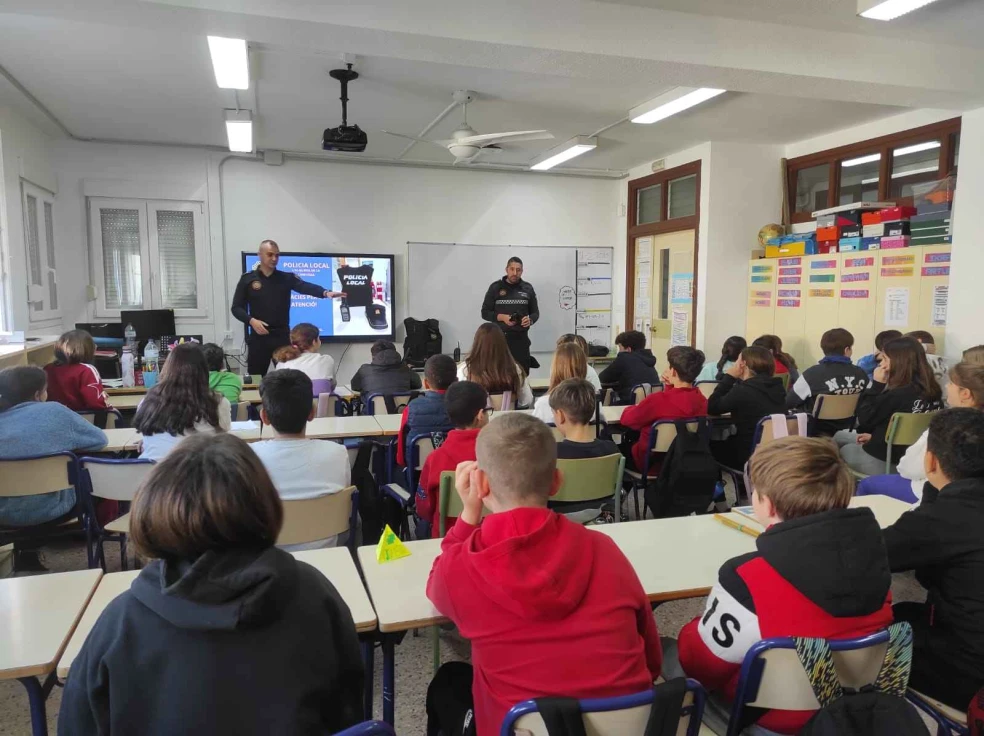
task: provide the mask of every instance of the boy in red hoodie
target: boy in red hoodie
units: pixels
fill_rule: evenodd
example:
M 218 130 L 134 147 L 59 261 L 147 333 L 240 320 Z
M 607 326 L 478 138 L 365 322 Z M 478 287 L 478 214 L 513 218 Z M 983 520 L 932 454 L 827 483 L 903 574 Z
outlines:
M 61 335 L 54 347 L 55 361 L 44 367 L 47 377 L 48 400 L 60 403 L 75 411 L 92 411 L 105 410 L 109 407 L 98 370 L 92 364 L 96 346 L 89 332 L 82 330 L 72 330 Z
M 667 640 L 666 678 L 686 675 L 700 681 L 709 691 L 719 691 L 729 700 L 734 698 L 742 661 L 749 648 L 762 638 L 789 637 L 856 638 L 885 628 L 893 622 L 890 591 L 891 577 L 885 543 L 873 513 L 867 508 L 847 508 L 854 490 L 853 477 L 834 444 L 825 438 L 787 437 L 758 448 L 749 463 L 755 517 L 767 530 L 756 539 L 757 551 L 731 559 L 721 567 L 718 581 L 708 597 L 705 613 L 682 628 L 677 645 L 679 665 Z M 815 711 L 758 711 L 757 726 L 783 734 L 797 734 Z M 713 697 L 704 716 L 709 726 L 720 717 L 727 718 Z
M 415 505 L 416 538 L 422 539 L 440 536 L 440 499 L 439 492 L 441 473 L 447 471 L 454 471 L 461 462 L 474 460 L 476 440 L 480 431 L 489 421 L 488 394 L 478 383 L 467 381 L 457 381 L 452 383 L 445 393 L 444 402 L 449 418 L 455 429 L 449 432 L 443 444 L 428 455 L 421 470 Z M 446 533 L 453 525 L 457 518 L 447 518 L 446 523 Z
M 651 607 L 632 567 L 611 538 L 574 523 L 548 509 L 546 500 L 558 490 L 563 480 L 556 467 L 556 440 L 547 426 L 534 417 L 511 412 L 497 418 L 481 431 L 476 447 L 478 461 L 463 463 L 456 470 L 456 489 L 463 502 L 463 513 L 442 542 L 442 553 L 434 562 L 426 592 L 431 601 L 471 641 L 473 666 L 458 661 L 443 665 L 432 682 L 427 693 L 428 735 L 461 733 L 496 736 L 508 708 L 525 699 L 544 696 L 611 697 L 648 690 L 661 670 L 662 652 Z M 491 513 L 482 521 L 483 507 Z
M 632 447 L 631 458 L 636 470 L 641 472 L 649 446 L 652 424 L 658 420 L 689 418 L 707 415 L 707 399 L 693 384 L 702 369 L 705 359 L 703 352 L 687 346 L 675 346 L 667 351 L 668 367 L 661 377 L 664 389 L 650 395 L 637 405 L 627 407 L 623 412 L 620 422 L 623 427 L 640 431 L 639 438 Z M 650 463 L 650 472 L 659 470 Z

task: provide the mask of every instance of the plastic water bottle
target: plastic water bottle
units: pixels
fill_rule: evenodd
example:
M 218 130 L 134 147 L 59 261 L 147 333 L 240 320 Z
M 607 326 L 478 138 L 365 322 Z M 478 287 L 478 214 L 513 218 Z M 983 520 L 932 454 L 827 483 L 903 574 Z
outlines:
M 143 382 L 145 387 L 149 389 L 155 385 L 158 377 L 159 351 L 156 340 L 149 339 L 145 347 L 143 359 L 144 366 L 143 371 Z
M 137 338 L 137 334 L 135 329 L 131 323 L 128 323 L 125 327 L 124 333 L 125 341 L 125 346 L 129 347 L 133 355 L 136 355 Z
M 125 345 L 122 352 L 121 364 L 122 368 L 122 385 L 129 388 L 135 386 L 134 357 L 133 352 L 129 346 Z

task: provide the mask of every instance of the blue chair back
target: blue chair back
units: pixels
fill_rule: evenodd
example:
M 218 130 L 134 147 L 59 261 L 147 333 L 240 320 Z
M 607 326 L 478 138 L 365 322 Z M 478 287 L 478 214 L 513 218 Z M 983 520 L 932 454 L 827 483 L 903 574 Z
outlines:
M 666 426 L 675 429 L 677 422 L 687 422 L 690 430 L 690 423 L 695 423 L 695 430 L 700 429 L 700 422 L 704 422 L 706 426 L 706 431 L 710 431 L 710 419 L 706 416 L 675 419 L 668 419 L 658 420 L 652 424 L 650 430 L 648 450 L 645 456 L 642 471 L 643 480 L 648 477 L 650 461 L 654 452 L 666 453 L 676 434 L 675 430 L 671 436 L 664 432 L 661 438 L 660 428 Z
M 84 497 L 85 511 L 85 528 L 87 543 L 87 556 L 90 569 L 98 563 L 105 571 L 106 563 L 103 545 L 105 541 L 119 542 L 121 549 L 121 565 L 126 570 L 126 550 L 125 535 L 109 532 L 100 524 L 96 513 L 95 498 L 104 498 L 118 501 L 128 505 L 137 489 L 137 485 L 150 469 L 145 467 L 155 465 L 154 460 L 134 458 L 121 459 L 98 457 L 84 457 L 79 459 L 80 488 Z M 100 489 L 96 488 L 92 478 L 93 474 L 101 476 Z
M 423 391 L 414 391 L 382 394 L 384 393 L 372 393 L 365 397 L 363 401 L 363 412 L 367 415 L 373 415 L 376 413 L 399 413 L 405 405 L 421 394 Z M 391 400 L 395 411 L 391 412 L 387 409 Z
M 407 489 L 411 494 L 415 494 L 420 471 L 428 454 L 439 446 L 435 441 L 435 433 L 420 433 L 408 438 L 405 450 Z
M 76 497 L 74 512 L 81 528 L 84 528 L 84 515 L 85 511 L 84 490 L 79 480 L 78 461 L 74 453 L 66 451 L 52 453 L 4 458 L 0 462 L 0 498 L 22 497 L 73 489 Z M 26 527 L 0 528 L 0 546 L 18 541 L 39 540 L 62 537 L 77 532 L 78 528 L 67 527 L 59 519 L 52 522 Z M 27 492 L 18 493 L 19 489 Z
M 578 700 L 578 706 L 582 714 L 587 715 L 589 720 L 593 720 L 591 732 L 600 736 L 619 736 L 630 733 L 642 733 L 649 716 L 649 709 L 641 710 L 654 702 L 654 689 L 649 689 L 643 692 L 617 697 Z M 706 697 L 704 689 L 698 681 L 688 678 L 685 683 L 688 695 L 680 712 L 681 718 L 689 717 L 687 736 L 697 736 L 700 730 Z M 524 716 L 538 712 L 536 700 L 526 700 L 512 707 L 506 715 L 500 730 L 500 736 L 514 736 L 518 720 Z M 628 718 L 602 718 L 592 719 L 590 714 L 602 714 L 629 711 L 633 709 L 641 709 L 637 714 L 625 714 Z M 632 729 L 628 722 L 629 718 L 634 722 L 637 718 L 642 726 L 638 729 Z
M 396 736 L 394 729 L 385 722 L 377 721 L 366 721 L 339 732 L 334 736 Z

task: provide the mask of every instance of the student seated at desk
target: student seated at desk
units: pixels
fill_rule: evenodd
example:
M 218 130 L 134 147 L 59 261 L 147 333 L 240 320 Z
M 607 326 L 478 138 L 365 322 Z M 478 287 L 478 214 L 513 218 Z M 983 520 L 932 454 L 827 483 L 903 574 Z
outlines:
M 600 439 L 597 435 L 597 427 L 590 423 L 596 409 L 596 394 L 593 387 L 587 380 L 572 378 L 559 383 L 549 394 L 549 403 L 552 414 L 552 421 L 564 439 L 557 444 L 557 459 L 582 459 L 608 456 L 619 453 L 617 445 L 610 440 Z
M 882 351 L 885 344 L 892 340 L 902 337 L 902 332 L 893 329 L 880 332 L 875 336 L 875 352 L 864 356 L 857 361 L 857 366 L 867 373 L 869 380 L 873 378 L 874 371 L 878 366 L 881 361 L 883 356 Z
M 945 359 L 941 356 L 936 354 L 935 340 L 932 334 L 924 330 L 916 330 L 908 333 L 904 336 L 912 338 L 921 344 L 926 353 L 926 357 L 935 378 L 941 387 L 945 387 L 947 376 L 947 367 Z
M 446 471 L 454 471 L 460 462 L 475 460 L 475 445 L 479 432 L 488 422 L 491 411 L 488 407 L 488 394 L 479 384 L 468 381 L 457 381 L 448 388 L 444 400 L 449 418 L 455 428 L 448 434 L 444 442 L 427 457 L 422 468 L 416 493 L 415 517 L 417 538 L 421 539 L 439 536 L 440 522 L 440 498 L 439 491 L 441 474 Z M 457 517 L 449 517 L 446 521 L 446 532 L 455 522 Z
M 516 362 L 511 353 L 502 330 L 492 323 L 483 323 L 475 332 L 471 350 L 465 360 L 459 364 L 457 373 L 459 380 L 468 380 L 478 383 L 490 394 L 499 394 L 509 391 L 512 397 L 512 408 L 527 408 L 533 404 L 533 395 L 527 381 L 527 376 L 522 367 Z
M 462 636 L 471 641 L 473 666 L 459 661 L 443 665 L 431 683 L 427 694 L 428 734 L 461 734 L 464 724 L 474 720 L 476 736 L 496 736 L 508 708 L 528 698 L 549 696 L 612 697 L 649 689 L 661 672 L 662 652 L 651 606 L 633 569 L 611 538 L 580 526 L 546 508 L 548 498 L 560 488 L 561 479 L 556 467 L 556 440 L 547 426 L 530 415 L 506 413 L 481 430 L 476 447 L 478 461 L 460 464 L 456 472 L 456 489 L 463 502 L 461 517 L 442 542 L 442 554 L 434 561 L 426 593 L 437 609 L 456 624 Z M 482 520 L 483 507 L 492 513 Z
M 533 416 L 546 423 L 554 423 L 553 413 L 550 403 L 550 395 L 561 382 L 571 379 L 586 380 L 586 372 L 587 364 L 584 352 L 577 344 L 572 342 L 557 346 L 552 360 L 549 383 L 548 392 L 536 399 L 533 409 Z
M 662 391 L 651 394 L 638 404 L 625 408 L 619 422 L 622 426 L 639 432 L 639 436 L 631 451 L 631 459 L 635 469 L 641 472 L 649 446 L 652 424 L 660 419 L 676 419 L 707 416 L 707 398 L 693 384 L 703 365 L 705 356 L 702 352 L 688 346 L 674 346 L 667 351 L 667 367 L 661 378 L 664 387 Z M 658 472 L 658 468 L 651 465 L 649 470 Z
M 286 499 L 311 499 L 335 493 L 351 485 L 351 471 L 348 454 L 344 446 L 333 442 L 306 438 L 306 425 L 314 416 L 311 379 L 299 370 L 278 368 L 264 376 L 259 389 L 262 400 L 260 415 L 263 425 L 273 428 L 274 439 L 263 440 L 250 445 L 268 472 L 281 498 Z M 336 546 L 338 537 L 285 547 L 292 551 Z
M 290 345 L 282 347 L 274 352 L 273 357 L 277 369 L 294 369 L 299 370 L 306 374 L 312 381 L 317 380 L 334 379 L 335 373 L 334 359 L 330 355 L 319 352 L 321 347 L 320 332 L 317 326 L 309 323 L 301 323 L 290 329 Z
M 209 373 L 204 351 L 199 344 L 185 343 L 177 346 L 169 354 L 161 371 L 159 382 L 149 390 L 136 411 L 133 427 L 142 434 L 142 458 L 160 461 L 187 435 L 197 433 L 212 434 L 229 430 L 231 423 L 231 406 L 227 399 L 209 388 Z
M 453 359 L 449 355 L 437 354 L 429 357 L 425 362 L 423 383 L 424 393 L 403 408 L 397 446 L 397 462 L 401 467 L 406 465 L 407 440 L 416 435 L 424 433 L 438 433 L 442 436 L 454 429 L 454 425 L 449 417 L 445 404 L 445 395 L 448 388 L 458 380 L 456 373 L 457 367 Z M 441 437 L 437 437 L 439 445 Z
M 877 520 L 869 508 L 847 508 L 855 486 L 849 470 L 832 442 L 823 438 L 786 437 L 759 448 L 750 461 L 752 502 L 756 519 L 768 529 L 756 539 L 757 551 L 728 560 L 720 569 L 718 580 L 707 599 L 705 613 L 683 627 L 676 648 L 666 645 L 666 678 L 685 675 L 699 680 L 706 688 L 733 700 L 743 658 L 751 646 L 763 638 L 784 637 L 856 638 L 883 629 L 892 623 L 889 565 Z M 781 734 L 797 734 L 814 711 L 771 711 L 763 712 L 756 725 Z M 711 698 L 705 717 L 708 726 L 728 714 Z
M 903 515 L 883 533 L 892 572 L 915 570 L 916 580 L 928 590 L 926 603 L 906 602 L 895 605 L 895 619 L 908 621 L 913 627 L 913 651 L 910 687 L 963 711 L 984 682 L 984 534 L 984 453 L 984 411 L 968 408 L 956 408 L 940 412 L 931 420 L 924 466 L 929 483 L 940 491 L 934 501 L 927 497 L 920 506 Z
M 209 388 L 223 396 L 232 404 L 239 403 L 243 384 L 240 376 L 227 370 L 225 360 L 224 350 L 218 345 L 213 343 L 207 343 L 202 346 L 209 372 Z
M 841 448 L 841 455 L 854 470 L 867 475 L 883 474 L 889 449 L 886 443 L 886 434 L 892 415 L 898 412 L 909 413 L 933 412 L 942 408 L 942 390 L 933 375 L 922 346 L 913 338 L 903 337 L 888 342 L 884 347 L 882 359 L 871 383 L 862 394 L 856 411 L 857 431 L 840 430 L 833 437 Z M 903 448 L 894 447 L 892 451 L 891 464 L 896 465 L 902 457 Z
M 741 352 L 747 345 L 745 338 L 738 336 L 730 336 L 725 342 L 722 347 L 721 355 L 717 362 L 706 362 L 695 382 L 708 381 L 720 381 L 725 373 L 737 360 Z
M 149 561 L 127 591 L 111 602 L 100 616 L 71 667 L 60 705 L 59 734 L 132 734 L 163 736 L 184 733 L 254 735 L 335 733 L 363 720 L 363 664 L 353 619 L 337 590 L 320 572 L 274 546 L 283 522 L 283 507 L 268 473 L 248 445 L 230 434 L 189 437 L 150 473 L 135 497 L 131 511 L 130 540 L 140 556 Z
M 351 379 L 351 390 L 363 396 L 363 400 L 373 394 L 381 394 L 387 396 L 397 393 L 407 393 L 421 388 L 421 377 L 408 367 L 393 343 L 387 340 L 376 340 L 370 348 L 371 362 L 360 367 Z
M 563 344 L 568 343 L 576 343 L 584 352 L 586 358 L 590 358 L 589 346 L 585 338 L 582 336 L 571 333 L 566 333 L 558 338 L 556 345 L 558 347 Z M 602 387 L 598 373 L 589 361 L 586 365 L 586 372 L 585 379 L 588 380 L 596 391 L 600 391 Z
M 851 359 L 854 341 L 853 335 L 845 329 L 836 328 L 826 331 L 821 337 L 820 346 L 824 356 L 817 365 L 807 368 L 790 387 L 786 397 L 786 409 L 798 409 L 811 414 L 817 397 L 824 394 L 841 395 L 860 394 L 870 382 L 864 370 L 852 364 Z M 817 421 L 816 426 L 817 433 L 824 436 L 830 436 L 842 429 L 850 429 L 854 421 L 853 417 L 844 420 L 834 421 Z
M 75 411 L 98 411 L 110 408 L 98 370 L 92 364 L 95 352 L 95 344 L 90 334 L 84 330 L 72 330 L 61 335 L 54 347 L 55 361 L 43 367 L 47 377 L 48 400 L 62 404 Z
M 726 440 L 711 442 L 711 451 L 717 461 L 730 468 L 741 469 L 751 454 L 758 422 L 765 416 L 785 413 L 785 392 L 781 380 L 774 377 L 775 363 L 773 355 L 768 349 L 757 346 L 749 346 L 742 351 L 737 362 L 725 374 L 708 401 L 708 413 L 712 415 L 728 414 L 737 432 Z
M 770 351 L 774 358 L 775 364 L 775 375 L 779 375 L 788 373 L 790 385 L 796 382 L 799 376 L 795 359 L 790 355 L 782 351 L 782 339 L 775 335 L 766 334 L 759 337 L 751 344 L 754 346 L 763 347 Z
M 656 369 L 656 358 L 646 346 L 646 339 L 644 333 L 634 330 L 619 333 L 615 340 L 618 352 L 615 358 L 602 372 L 598 377 L 603 385 L 613 385 L 620 404 L 632 404 L 634 400 L 632 391 L 635 386 L 647 383 L 654 385 L 660 381 Z
M 107 437 L 103 431 L 60 403 L 46 401 L 46 371 L 34 366 L 17 366 L 0 370 L 0 459 L 9 459 L 67 451 L 96 451 L 107 445 Z M 76 492 L 70 488 L 54 493 L 4 498 L 0 498 L 0 527 L 28 527 L 74 517 L 76 505 Z M 14 566 L 20 572 L 45 571 L 37 546 L 29 543 L 16 543 Z

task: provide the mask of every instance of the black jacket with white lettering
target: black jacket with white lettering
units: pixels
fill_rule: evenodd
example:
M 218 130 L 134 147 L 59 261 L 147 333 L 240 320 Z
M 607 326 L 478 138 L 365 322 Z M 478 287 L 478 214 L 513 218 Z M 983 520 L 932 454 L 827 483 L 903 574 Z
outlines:
M 531 323 L 536 323 L 539 318 L 539 312 L 536 294 L 531 284 L 523 280 L 514 285 L 509 283 L 505 276 L 490 285 L 483 301 L 481 315 L 483 320 L 496 323 L 505 332 L 525 332 L 529 329 L 522 327 L 519 323 L 509 324 L 497 321 L 497 315 L 502 314 L 508 315 L 517 314 L 530 317 Z
M 742 662 L 751 645 L 764 638 L 791 637 L 853 638 L 877 631 L 892 623 L 889 564 L 879 525 L 869 508 L 830 510 L 773 525 L 756 539 L 757 551 L 731 559 L 720 568 L 718 581 L 708 597 L 704 615 L 684 626 L 679 637 L 679 661 L 687 675 L 700 681 L 708 690 L 723 692 L 733 700 Z M 798 733 L 813 711 L 759 711 L 758 726 L 781 733 Z
M 867 373 L 859 367 L 852 364 L 850 358 L 843 356 L 825 356 L 818 364 L 803 371 L 788 391 L 786 399 L 787 409 L 796 409 L 803 407 L 805 411 L 812 412 L 816 397 L 823 394 L 844 395 L 861 394 L 869 383 Z M 839 430 L 852 428 L 853 418 L 845 420 L 817 422 L 817 433 L 824 435 L 832 435 Z

